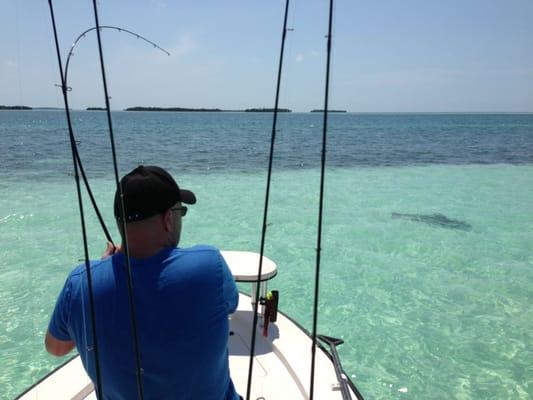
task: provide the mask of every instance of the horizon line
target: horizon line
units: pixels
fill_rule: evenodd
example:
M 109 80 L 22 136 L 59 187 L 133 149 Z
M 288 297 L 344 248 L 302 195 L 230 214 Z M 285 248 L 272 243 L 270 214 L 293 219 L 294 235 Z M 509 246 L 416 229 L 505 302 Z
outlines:
M 327 111 L 337 114 L 421 114 L 533 114 L 533 110 L 529 111 L 519 110 L 521 111 L 497 111 L 493 110 L 487 111 L 412 111 L 353 111 L 337 108 L 333 108 Z M 49 106 L 35 106 L 17 105 L 15 106 L 4 106 L 7 107 L 31 107 L 30 110 L 0 110 L 1 111 L 37 111 L 41 110 L 46 111 L 51 111 L 55 110 L 60 111 L 64 111 L 65 107 Z M 219 108 L 220 111 L 189 111 L 192 112 L 245 112 L 245 109 L 227 109 Z M 70 108 L 71 111 L 89 111 L 93 112 L 96 110 L 87 110 L 87 108 L 103 108 L 105 112 L 105 107 L 94 107 L 79 108 Z M 322 111 L 317 112 L 296 110 L 290 110 L 293 112 L 285 114 L 304 113 L 309 113 L 320 114 Z M 128 107 L 124 108 L 111 108 L 111 112 L 125 112 Z M 183 107 L 181 108 L 200 109 L 204 108 L 214 110 L 219 107 Z M 174 108 L 172 107 L 146 106 L 139 106 L 145 108 L 155 107 L 162 108 Z M 337 110 L 343 110 L 343 113 L 333 112 Z M 188 111 L 170 111 L 173 112 L 190 112 Z M 128 112 L 144 112 L 142 111 L 127 111 Z M 279 110 L 286 108 L 284 107 L 279 107 Z M 146 112 L 159 112 L 157 111 L 144 111 Z M 1 109 L 4 105 L 0 105 Z M 258 107 L 250 107 L 254 109 Z M 160 111 L 163 112 L 170 112 L 168 111 Z

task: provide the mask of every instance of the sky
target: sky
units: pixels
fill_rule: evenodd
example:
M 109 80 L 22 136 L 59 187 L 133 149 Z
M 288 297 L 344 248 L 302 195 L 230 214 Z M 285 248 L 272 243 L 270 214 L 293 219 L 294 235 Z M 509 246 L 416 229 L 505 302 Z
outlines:
M 533 0 L 366 0 L 335 0 L 330 107 L 355 112 L 533 112 Z M 233 108 L 273 107 L 285 0 L 203 0 L 193 1 L 149 0 L 99 0 L 100 24 L 119 26 L 141 34 L 169 51 L 169 56 L 127 34 L 109 30 L 102 33 L 105 63 L 112 108 L 118 110 L 133 106 Z M 48 4 L 45 0 L 0 0 L 0 105 L 63 106 L 60 90 L 54 85 L 60 82 Z M 323 107 L 324 101 L 328 0 L 291 0 L 289 23 L 282 79 L 280 106 L 300 112 Z M 79 42 L 69 68 L 69 100 L 72 108 L 105 106 L 94 30 Z M 76 36 L 95 25 L 91 0 L 54 0 L 63 63 Z

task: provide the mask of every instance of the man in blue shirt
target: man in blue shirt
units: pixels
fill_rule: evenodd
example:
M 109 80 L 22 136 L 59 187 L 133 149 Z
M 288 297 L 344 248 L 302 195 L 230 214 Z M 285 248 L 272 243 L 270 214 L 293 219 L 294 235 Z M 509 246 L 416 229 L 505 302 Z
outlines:
M 190 248 L 176 248 L 180 237 L 182 222 L 187 210 L 182 204 L 194 204 L 197 200 L 191 191 L 180 189 L 168 172 L 156 166 L 140 166 L 121 179 L 125 211 L 123 213 L 119 193 L 115 194 L 114 211 L 122 238 L 127 235 L 133 285 L 133 296 L 145 399 L 236 400 L 238 396 L 229 374 L 228 355 L 229 315 L 236 310 L 238 301 L 237 287 L 226 263 L 217 248 L 203 245 Z M 100 399 L 119 400 L 133 400 L 138 399 L 134 350 L 127 284 L 127 267 L 124 253 L 109 246 L 101 260 L 90 262 L 101 385 Z M 80 265 L 71 272 L 58 299 L 46 334 L 45 345 L 48 352 L 57 356 L 65 355 L 76 347 L 88 374 L 96 385 L 96 372 L 91 318 L 85 265 Z

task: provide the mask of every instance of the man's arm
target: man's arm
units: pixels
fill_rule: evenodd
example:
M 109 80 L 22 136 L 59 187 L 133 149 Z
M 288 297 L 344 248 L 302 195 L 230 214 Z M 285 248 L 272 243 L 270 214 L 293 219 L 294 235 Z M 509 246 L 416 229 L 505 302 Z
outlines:
M 66 281 L 64 286 L 56 302 L 56 304 L 50 320 L 44 342 L 47 352 L 55 356 L 62 356 L 67 354 L 75 347 L 75 343 L 72 338 L 69 332 L 68 325 L 70 305 L 71 287 L 70 275 Z
M 45 347 L 47 352 L 55 356 L 63 356 L 69 353 L 75 346 L 75 342 L 70 340 L 66 341 L 57 339 L 48 331 L 47 331 L 45 339 Z

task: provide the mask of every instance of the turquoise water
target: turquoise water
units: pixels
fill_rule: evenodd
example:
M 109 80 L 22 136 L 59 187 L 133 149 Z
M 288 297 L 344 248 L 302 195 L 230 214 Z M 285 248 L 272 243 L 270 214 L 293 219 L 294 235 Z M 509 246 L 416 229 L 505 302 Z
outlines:
M 339 350 L 345 370 L 367 399 L 458 399 L 507 398 L 526 399 L 533 396 L 533 314 L 533 162 L 529 152 L 533 142 L 533 117 L 501 120 L 496 116 L 470 116 L 468 120 L 456 115 L 447 118 L 406 116 L 369 118 L 349 117 L 336 123 L 333 132 L 347 132 L 355 118 L 372 133 L 366 133 L 366 152 L 354 153 L 345 150 L 347 139 L 332 139 L 330 150 L 336 163 L 327 172 L 319 326 L 320 333 L 342 337 L 346 342 Z M 34 124 L 22 113 L 10 118 L 20 119 L 19 137 L 42 137 L 40 146 L 34 143 L 15 159 L 1 158 L 4 165 L 18 162 L 16 169 L 0 171 L 0 398 L 10 399 L 64 360 L 46 355 L 42 343 L 50 312 L 68 271 L 83 257 L 77 203 L 72 179 L 68 174 L 68 147 L 63 139 L 50 133 L 63 122 L 59 113 L 37 118 L 42 123 Z M 186 154 L 180 152 L 178 139 L 166 135 L 161 141 L 178 146 L 154 155 L 159 145 L 149 141 L 136 155 L 134 144 L 121 150 L 132 155 L 126 163 L 134 164 L 140 156 L 153 163 L 160 161 L 177 176 L 181 185 L 194 190 L 199 200 L 186 216 L 181 245 L 210 242 L 221 248 L 258 251 L 266 172 L 260 168 L 265 152 L 261 147 L 268 139 L 260 139 L 247 150 L 236 153 L 232 147 L 247 134 L 247 124 L 254 126 L 256 134 L 269 126 L 265 116 L 232 116 L 229 125 L 242 136 L 225 143 L 217 138 L 215 145 L 227 147 L 226 157 L 211 154 L 211 147 L 188 143 L 205 163 L 191 156 L 185 173 L 181 165 Z M 319 176 L 315 151 L 304 157 L 295 151 L 309 143 L 295 144 L 283 137 L 273 181 L 266 254 L 278 263 L 279 273 L 269 287 L 281 290 L 280 308 L 309 329 L 311 325 Z M 111 216 L 111 202 L 114 186 L 109 166 L 91 156 L 85 165 L 92 174 L 91 184 L 114 238 L 118 237 Z M 428 215 L 438 214 L 470 224 L 471 229 L 463 230 L 401 218 L 392 218 L 392 212 Z M 106 242 L 92 210 L 87 208 L 90 254 L 97 258 Z M 458 154 L 454 131 L 465 140 L 474 135 L 480 144 L 473 150 L 489 161 L 473 163 Z M 285 132 L 303 125 L 301 134 L 316 133 L 315 116 L 286 116 Z M 185 126 L 209 136 L 212 116 L 190 117 Z M 405 143 L 405 153 L 388 144 L 386 137 L 408 134 L 417 131 L 418 139 Z M 496 130 L 491 134 L 507 137 L 483 148 L 486 125 Z M 387 162 L 360 161 L 373 145 Z M 116 117 L 118 128 L 134 125 L 123 113 Z M 432 131 L 439 137 L 434 146 L 420 139 Z M 14 123 L 0 119 L 0 131 L 13 132 Z M 79 118 L 95 122 L 98 117 L 79 112 Z M 427 148 L 443 159 L 429 162 Z M 245 151 L 258 153 L 255 162 L 241 161 L 250 157 Z M 173 148 L 181 159 L 170 165 Z M 413 157 L 418 142 L 422 161 Z M 85 135 L 80 149 L 90 140 L 99 140 Z M 363 143 L 362 138 L 354 133 L 353 142 Z M 163 130 L 176 122 L 161 122 Z M 55 139 L 54 149 L 43 148 Z M 212 163 L 207 171 L 199 166 Z M 510 164 L 501 157 L 511 157 Z

